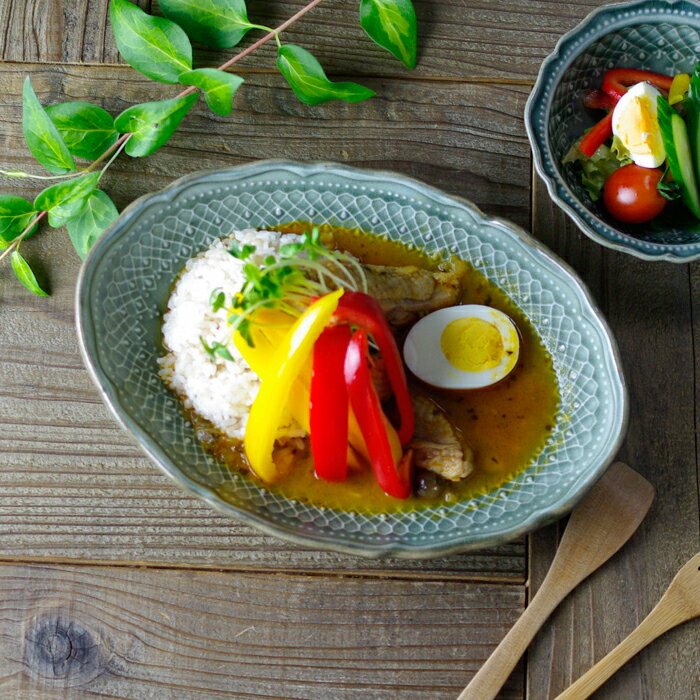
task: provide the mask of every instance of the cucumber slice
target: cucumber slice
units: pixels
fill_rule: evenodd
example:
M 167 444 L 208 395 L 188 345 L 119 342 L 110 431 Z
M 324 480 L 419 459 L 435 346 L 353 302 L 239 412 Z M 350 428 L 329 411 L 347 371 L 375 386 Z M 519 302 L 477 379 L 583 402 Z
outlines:
M 696 68 L 692 74 L 688 93 L 684 104 L 685 108 L 685 117 L 695 168 L 696 178 L 700 178 L 700 74 Z
M 690 143 L 685 122 L 663 97 L 658 97 L 658 117 L 659 125 L 666 152 L 668 164 L 674 179 L 680 186 L 684 203 L 696 217 L 700 218 L 700 194 L 697 186 Z

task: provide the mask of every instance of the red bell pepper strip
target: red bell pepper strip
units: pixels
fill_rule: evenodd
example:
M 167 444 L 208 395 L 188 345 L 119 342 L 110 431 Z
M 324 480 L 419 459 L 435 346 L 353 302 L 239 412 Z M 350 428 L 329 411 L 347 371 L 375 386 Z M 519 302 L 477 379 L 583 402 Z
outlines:
M 314 345 L 310 390 L 310 441 L 316 476 L 329 481 L 343 481 L 347 478 L 348 466 L 348 443 L 349 401 L 344 372 L 345 358 L 351 337 L 350 327 L 344 325 L 326 327 Z
M 598 148 L 612 136 L 612 110 L 617 102 L 627 92 L 627 88 L 640 82 L 648 82 L 659 89 L 669 92 L 672 81 L 672 77 L 638 69 L 618 68 L 606 72 L 601 86 L 603 93 L 607 94 L 614 102 L 608 107 L 604 107 L 602 98 L 598 101 L 599 107 L 593 103 L 593 90 L 584 97 L 584 104 L 589 107 L 598 108 L 609 108 L 611 111 L 584 135 L 578 147 L 581 152 L 588 157 L 592 157 Z
M 612 118 L 613 112 L 611 111 L 591 128 L 582 138 L 578 146 L 579 151 L 588 157 L 592 157 L 599 147 L 612 136 Z
M 384 424 L 382 408 L 372 382 L 367 362 L 368 350 L 368 337 L 365 329 L 359 328 L 353 335 L 348 346 L 344 366 L 344 374 L 352 407 L 366 442 L 372 467 L 380 487 L 390 496 L 402 499 L 407 498 L 411 493 L 410 465 L 410 450 L 407 458 L 396 461 L 393 456 L 387 430 Z
M 369 295 L 359 292 L 345 291 L 334 314 L 333 319 L 336 323 L 347 323 L 362 329 L 372 336 L 385 363 L 387 372 L 400 417 L 399 438 L 402 445 L 406 445 L 413 436 L 415 419 L 401 355 L 389 325 L 378 301 Z
M 647 82 L 653 85 L 659 89 L 669 92 L 673 78 L 668 76 L 644 70 L 625 68 L 615 68 L 605 73 L 601 87 L 603 91 L 613 97 L 617 101 L 627 92 L 627 88 L 641 82 Z
M 608 111 L 613 109 L 618 100 L 599 89 L 593 89 L 586 92 L 583 97 L 582 101 L 585 107 L 591 109 L 596 109 Z

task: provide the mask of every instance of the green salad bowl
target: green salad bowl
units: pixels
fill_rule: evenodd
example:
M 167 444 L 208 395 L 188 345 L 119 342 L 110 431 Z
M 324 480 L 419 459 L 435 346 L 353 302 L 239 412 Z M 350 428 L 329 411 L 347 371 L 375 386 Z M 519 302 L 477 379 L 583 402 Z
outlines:
M 626 428 L 627 399 L 616 347 L 606 324 L 576 274 L 523 230 L 503 220 L 485 217 L 474 205 L 404 176 L 333 165 L 264 161 L 230 169 L 186 176 L 161 192 L 145 196 L 130 205 L 92 249 L 82 269 L 77 288 L 77 326 L 84 360 L 105 402 L 156 465 L 182 487 L 221 512 L 298 544 L 371 556 L 430 557 L 509 541 L 567 513 L 600 476 L 616 453 Z M 240 474 L 229 471 L 201 448 L 175 397 L 159 379 L 157 359 L 162 354 L 160 326 L 172 282 L 187 260 L 235 229 L 270 226 L 297 219 L 360 228 L 435 252 L 448 252 L 464 258 L 507 293 L 532 321 L 553 359 L 561 394 L 556 425 L 543 451 L 522 473 L 498 489 L 471 500 L 404 513 L 376 514 L 339 511 L 284 498 Z
M 691 73 L 700 59 L 700 3 L 687 0 L 635 0 L 634 2 L 606 5 L 594 11 L 572 30 L 561 38 L 553 51 L 544 61 L 526 107 L 525 120 L 536 169 L 546 184 L 552 200 L 565 211 L 585 234 L 602 245 L 647 260 L 683 263 L 700 259 L 700 223 L 691 216 L 670 207 L 657 219 L 645 224 L 623 224 L 611 218 L 600 201 L 592 202 L 573 165 L 563 165 L 562 160 L 574 142 L 603 115 L 599 112 L 589 113 L 582 104 L 582 97 L 587 90 L 600 87 L 604 73 L 611 68 L 638 68 L 669 75 L 683 72 Z

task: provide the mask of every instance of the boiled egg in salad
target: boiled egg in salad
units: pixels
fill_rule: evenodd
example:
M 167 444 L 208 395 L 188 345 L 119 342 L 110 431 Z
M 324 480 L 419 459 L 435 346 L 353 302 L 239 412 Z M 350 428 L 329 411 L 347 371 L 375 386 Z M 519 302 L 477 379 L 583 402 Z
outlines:
M 665 150 L 658 122 L 657 109 L 657 101 L 661 93 L 649 83 L 641 82 L 629 88 L 616 105 L 613 111 L 612 120 L 612 126 L 613 134 L 629 152 L 629 156 L 636 165 L 648 168 L 656 168 L 662 165 L 666 158 Z
M 480 389 L 497 383 L 509 375 L 518 362 L 520 347 L 520 337 L 514 322 L 505 314 L 493 308 L 481 305 L 461 305 L 438 310 L 425 316 L 412 327 L 407 336 L 404 346 L 404 357 L 407 367 L 416 377 L 433 386 L 448 389 Z

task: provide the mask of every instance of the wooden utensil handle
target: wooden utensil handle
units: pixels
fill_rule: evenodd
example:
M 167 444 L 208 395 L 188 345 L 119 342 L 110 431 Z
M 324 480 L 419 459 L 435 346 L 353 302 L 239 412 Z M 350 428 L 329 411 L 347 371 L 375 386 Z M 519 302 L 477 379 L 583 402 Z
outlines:
M 540 595 L 545 590 L 543 586 L 515 624 L 503 639 L 486 662 L 459 696 L 457 700 L 491 700 L 495 698 L 541 626 L 561 600 L 555 599 L 545 593 Z
M 595 691 L 609 678 L 643 648 L 659 636 L 687 619 L 674 610 L 662 607 L 660 602 L 633 632 L 561 694 L 555 700 L 582 700 L 589 697 Z

